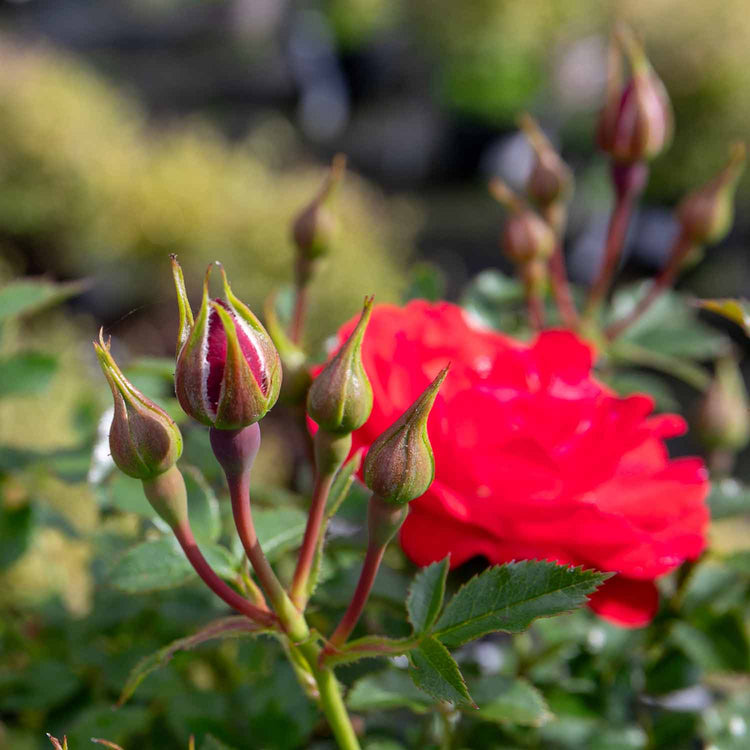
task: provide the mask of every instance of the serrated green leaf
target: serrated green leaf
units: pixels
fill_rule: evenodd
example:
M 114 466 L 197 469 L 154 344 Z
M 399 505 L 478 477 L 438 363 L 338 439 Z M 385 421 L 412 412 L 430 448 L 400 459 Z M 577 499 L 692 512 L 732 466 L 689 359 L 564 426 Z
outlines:
M 368 675 L 354 683 L 347 696 L 347 705 L 352 711 L 363 712 L 407 708 L 416 713 L 427 713 L 434 704 L 431 698 L 417 688 L 408 675 L 406 671 L 392 668 L 383 671 Z
M 409 673 L 416 686 L 437 700 L 449 701 L 457 705 L 468 705 L 476 707 L 470 696 L 463 677 L 456 663 L 444 645 L 436 639 L 428 636 L 421 641 L 418 647 L 412 650 L 409 655 L 411 663 Z
M 80 293 L 89 286 L 88 282 L 81 281 L 65 283 L 56 283 L 43 279 L 17 279 L 6 284 L 0 291 L 0 321 L 15 316 L 35 312 L 47 306 L 55 304 Z
M 489 633 L 497 631 L 516 633 L 525 629 L 534 619 L 564 613 L 585 604 L 588 595 L 613 574 L 562 566 L 551 562 L 531 560 L 495 566 L 474 577 L 460 589 L 448 604 L 432 633 L 451 649 Z
M 143 593 L 168 589 L 183 585 L 197 576 L 175 539 L 169 535 L 157 540 L 143 542 L 128 550 L 112 569 L 109 582 L 117 588 L 128 593 Z M 225 578 L 232 578 L 236 567 L 236 563 L 226 548 L 213 544 L 201 545 L 201 551 L 208 562 L 218 575 Z
M 216 620 L 190 636 L 178 639 L 153 654 L 142 659 L 131 672 L 118 700 L 118 706 L 121 706 L 130 699 L 138 687 L 148 675 L 167 664 L 178 651 L 190 650 L 210 640 L 236 638 L 250 635 L 255 636 L 267 632 L 243 616 L 233 616 Z
M 254 513 L 254 521 L 257 535 L 264 552 L 269 560 L 275 560 L 288 550 L 297 546 L 301 543 L 308 515 L 296 508 L 287 507 L 275 509 L 261 509 Z
M 744 514 L 750 512 L 750 488 L 733 478 L 726 478 L 712 483 L 711 491 L 707 500 L 713 520 Z
M 496 723 L 538 727 L 550 720 L 552 715 L 541 693 L 525 679 L 500 675 L 488 675 L 471 683 L 471 692 L 479 708 L 478 716 L 482 719 Z
M 58 360 L 54 355 L 38 352 L 22 352 L 0 360 L 0 397 L 27 395 L 40 393 L 48 387 L 58 368 Z
M 442 561 L 433 563 L 420 571 L 415 577 L 410 587 L 406 603 L 409 620 L 417 633 L 427 632 L 434 624 L 442 607 L 445 591 L 445 585 L 450 559 L 448 555 Z

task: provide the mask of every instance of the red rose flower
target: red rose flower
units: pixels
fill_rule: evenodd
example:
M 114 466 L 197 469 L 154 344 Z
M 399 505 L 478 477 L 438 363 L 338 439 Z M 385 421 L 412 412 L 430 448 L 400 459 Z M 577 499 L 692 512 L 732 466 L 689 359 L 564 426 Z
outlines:
M 450 556 L 453 568 L 479 554 L 495 564 L 528 557 L 618 572 L 591 598 L 590 605 L 600 616 L 625 626 L 648 624 L 657 610 L 658 596 L 654 580 L 702 553 L 709 516 L 704 500 L 709 486 L 704 465 L 698 457 L 670 460 L 663 440 L 685 431 L 684 419 L 676 415 L 650 416 L 654 403 L 645 394 L 620 398 L 592 377 L 592 349 L 569 331 L 546 331 L 528 345 L 471 324 L 465 312 L 453 304 L 416 301 L 404 307 L 376 306 L 363 345 L 363 360 L 374 391 L 374 407 L 369 421 L 354 434 L 354 449 L 369 445 L 394 421 L 449 361 L 452 366 L 431 414 L 428 429 L 435 456 L 436 477 L 428 492 L 413 502 L 400 536 L 404 551 L 419 566 Z M 354 327 L 354 320 L 338 332 L 342 342 Z

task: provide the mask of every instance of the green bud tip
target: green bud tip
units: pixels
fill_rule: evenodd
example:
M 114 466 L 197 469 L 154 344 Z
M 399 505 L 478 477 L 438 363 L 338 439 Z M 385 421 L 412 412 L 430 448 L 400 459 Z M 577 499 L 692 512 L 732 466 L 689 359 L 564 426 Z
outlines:
M 182 438 L 178 427 L 165 411 L 135 388 L 125 377 L 110 353 L 110 340 L 105 342 L 101 328 L 98 341 L 93 343 L 99 362 L 110 386 L 114 400 L 114 414 L 109 437 L 111 454 L 116 465 L 128 476 L 144 480 L 153 478 L 167 471 L 180 457 L 182 450 Z
M 355 431 L 365 424 L 370 415 L 373 404 L 373 395 L 371 385 L 363 364 L 361 354 L 362 341 L 371 315 L 374 297 L 365 297 L 362 313 L 353 331 L 336 354 L 326 365 L 313 382 L 308 393 L 307 404 L 307 413 L 323 429 L 334 434 L 347 434 Z
M 419 497 L 427 491 L 434 477 L 434 458 L 427 431 L 427 420 L 439 390 L 448 372 L 449 364 L 439 374 L 402 416 L 373 443 L 368 452 L 364 464 L 365 483 L 371 491 L 387 502 L 397 505 L 403 505 Z
M 296 217 L 292 226 L 292 235 L 300 255 L 308 260 L 312 260 L 328 253 L 332 235 L 335 229 L 335 219 L 330 210 L 331 202 L 344 175 L 346 167 L 346 158 L 344 154 L 337 154 L 334 158 L 327 176 L 323 184 L 313 199 Z

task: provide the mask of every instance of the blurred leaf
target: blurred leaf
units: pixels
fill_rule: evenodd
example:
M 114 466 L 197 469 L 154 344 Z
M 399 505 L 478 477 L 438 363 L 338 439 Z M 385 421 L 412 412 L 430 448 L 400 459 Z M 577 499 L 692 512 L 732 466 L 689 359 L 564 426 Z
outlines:
M 221 531 L 221 520 L 218 500 L 213 490 L 197 467 L 183 466 L 182 470 L 185 481 L 187 492 L 190 523 L 196 538 L 200 542 L 214 542 L 219 538 Z
M 88 706 L 80 713 L 67 732 L 68 739 L 71 750 L 77 750 L 82 747 L 91 747 L 91 737 L 105 737 L 111 741 L 126 747 L 135 734 L 144 734 L 151 722 L 151 715 L 146 707 L 127 706 L 116 710 L 106 706 Z
M 275 560 L 288 550 L 297 546 L 301 543 L 307 519 L 307 514 L 296 508 L 261 509 L 254 513 L 254 522 L 258 538 L 266 555 L 269 560 Z
M 551 719 L 552 715 L 541 693 L 525 679 L 498 675 L 489 675 L 471 682 L 471 692 L 479 708 L 478 716 L 485 720 L 502 724 L 511 723 L 527 726 L 540 726 Z
M 697 304 L 702 308 L 718 314 L 741 326 L 746 334 L 750 336 L 750 301 L 743 299 L 709 299 L 705 300 L 698 300 Z
M 587 750 L 642 750 L 647 747 L 648 739 L 646 732 L 640 726 L 624 726 L 626 727 L 608 728 L 594 734 L 591 738 Z
M 257 635 L 265 631 L 261 629 L 243 616 L 233 616 L 220 619 L 212 622 L 193 635 L 176 640 L 152 655 L 146 657 L 139 662 L 131 672 L 118 700 L 118 706 L 121 706 L 130 699 L 138 687 L 146 677 L 156 670 L 167 665 L 177 651 L 191 650 L 208 641 L 218 639 L 236 638 L 251 635 Z
M 32 506 L 27 504 L 17 508 L 9 507 L 0 504 L 0 570 L 9 566 L 21 557 L 27 549 L 30 542 L 34 526 L 34 515 Z
M 416 713 L 427 713 L 435 703 L 417 688 L 404 670 L 391 668 L 369 675 L 355 682 L 347 696 L 347 704 L 352 711 L 375 711 L 407 708 Z
M 724 563 L 729 567 L 747 576 L 750 576 L 750 549 L 745 549 L 732 554 L 724 558 Z
M 4 711 L 13 712 L 27 710 L 48 710 L 61 704 L 70 698 L 79 688 L 81 683 L 78 677 L 71 671 L 70 666 L 62 662 L 53 660 L 36 660 L 32 669 L 19 673 L 6 672 L 0 676 L 0 701 Z
M 143 542 L 128 550 L 115 565 L 110 576 L 110 584 L 127 593 L 143 593 L 174 588 L 187 582 L 197 575 L 183 553 L 177 541 L 170 535 L 157 540 Z M 208 562 L 218 575 L 225 578 L 232 578 L 236 565 L 229 551 L 217 544 L 201 545 L 201 550 Z
M 434 630 L 434 635 L 450 648 L 454 648 L 488 633 L 498 631 L 517 633 L 526 628 L 534 619 L 562 613 L 586 604 L 588 595 L 613 574 L 558 565 L 552 562 L 529 560 L 492 567 L 472 579 L 459 590 L 447 605 Z
M 509 277 L 497 270 L 486 270 L 477 275 L 467 287 L 460 302 L 461 306 L 489 327 L 503 330 L 505 326 L 502 321 L 503 317 L 511 308 L 515 308 L 524 301 L 523 285 L 517 280 Z
M 663 412 L 672 412 L 680 410 L 680 405 L 667 382 L 661 377 L 648 373 L 633 371 L 619 371 L 608 377 L 602 379 L 620 395 L 624 397 L 636 394 L 646 393 L 653 398 L 657 410 Z
M 416 685 L 438 701 L 448 701 L 458 705 L 474 705 L 458 666 L 444 645 L 434 638 L 426 637 L 420 643 L 418 647 L 409 652 L 409 656 L 411 663 L 409 674 Z
M 427 262 L 422 262 L 414 264 L 410 270 L 409 286 L 404 297 L 404 301 L 416 299 L 423 299 L 431 302 L 435 302 L 445 298 L 446 280 L 444 271 L 437 265 Z
M 406 603 L 409 620 L 417 633 L 428 632 L 434 624 L 441 610 L 445 593 L 445 585 L 450 559 L 449 555 L 441 561 L 433 563 L 417 573 L 410 587 Z
M 143 493 L 143 486 L 140 481 L 123 474 L 119 471 L 114 471 L 110 480 L 104 487 L 104 497 L 109 504 L 118 510 L 125 512 L 135 513 L 146 518 L 153 518 L 157 515 Z
M 55 355 L 38 352 L 23 352 L 4 358 L 0 359 L 0 397 L 22 395 L 36 394 L 46 389 L 49 385 L 58 368 L 58 359 Z
M 725 478 L 711 483 L 711 491 L 708 498 L 708 502 L 713 520 L 750 513 L 750 489 L 733 478 Z
M 200 750 L 233 750 L 235 749 L 223 743 L 217 739 L 212 735 L 207 735 L 204 740 L 200 747 Z
M 35 312 L 45 307 L 55 304 L 84 291 L 91 284 L 86 281 L 56 283 L 43 279 L 17 279 L 5 285 L 0 291 L 0 321 L 10 317 Z
M 750 670 L 750 646 L 744 622 L 740 612 L 730 611 L 717 616 L 707 615 L 700 620 L 699 627 L 683 622 L 675 623 L 672 635 L 674 639 L 680 646 L 700 667 L 709 672 L 735 672 L 743 674 Z

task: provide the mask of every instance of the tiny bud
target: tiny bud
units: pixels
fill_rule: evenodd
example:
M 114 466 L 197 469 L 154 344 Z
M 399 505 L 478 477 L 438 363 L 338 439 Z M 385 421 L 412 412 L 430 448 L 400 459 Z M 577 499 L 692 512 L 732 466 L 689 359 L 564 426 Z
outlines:
M 546 221 L 530 208 L 499 179 L 493 179 L 490 183 L 489 188 L 492 195 L 508 209 L 509 215 L 504 225 L 501 242 L 504 252 L 514 263 L 522 265 L 537 260 L 547 260 L 553 255 L 556 242 L 555 233 Z
M 307 413 L 323 429 L 332 434 L 346 434 L 351 433 L 363 426 L 369 417 L 373 407 L 373 392 L 361 358 L 362 341 L 371 315 L 373 298 L 367 297 L 359 320 L 355 328 L 336 354 L 325 366 L 312 383 L 307 398 Z
M 726 236 L 730 229 L 734 218 L 734 197 L 738 181 L 744 169 L 746 153 L 744 144 L 736 143 L 731 148 L 729 161 L 719 174 L 702 187 L 686 196 L 678 208 L 677 213 L 682 230 L 694 244 L 701 245 L 719 242 Z
M 670 101 L 664 85 L 651 66 L 642 47 L 628 28 L 622 27 L 610 47 L 609 69 L 605 105 L 600 115 L 597 130 L 597 141 L 600 148 L 609 154 L 615 162 L 632 162 L 649 160 L 659 155 L 670 143 L 673 130 L 673 119 Z M 625 84 L 622 74 L 622 50 L 628 58 L 632 77 Z
M 125 377 L 111 355 L 109 342 L 105 342 L 101 330 L 98 342 L 93 343 L 100 364 L 110 386 L 114 399 L 114 415 L 110 430 L 109 441 L 112 458 L 119 469 L 129 476 L 144 480 L 153 478 L 165 472 L 176 463 L 182 453 L 182 438 L 178 427 L 165 411 L 135 388 Z
M 711 449 L 727 450 L 735 452 L 745 447 L 750 439 L 750 415 L 748 411 L 748 401 L 747 392 L 737 363 L 731 355 L 718 360 L 714 377 L 701 403 L 697 417 L 697 434 L 705 445 Z
M 533 149 L 535 154 L 533 165 L 526 184 L 526 191 L 530 199 L 541 208 L 546 208 L 557 202 L 566 200 L 572 190 L 574 180 L 573 173 L 554 148 L 534 119 L 529 114 L 523 114 L 519 121 L 520 126 Z
M 346 166 L 346 157 L 342 154 L 337 154 L 334 158 L 328 176 L 317 194 L 309 204 L 298 214 L 293 223 L 292 230 L 293 239 L 300 255 L 307 260 L 313 260 L 328 253 L 333 235 L 336 228 L 336 220 L 330 209 L 330 203 L 336 188 L 342 180 Z
M 186 296 L 180 266 L 172 255 L 173 270 L 180 309 L 181 327 L 175 377 L 176 394 L 182 408 L 190 416 L 202 423 L 220 429 L 236 430 L 259 421 L 275 403 L 280 391 L 282 375 L 280 358 L 270 337 L 256 317 L 232 292 L 223 268 L 218 264 L 222 275 L 224 299 L 208 299 L 208 282 L 213 265 L 209 266 L 204 281 L 202 303 L 194 322 Z
M 427 491 L 434 477 L 434 458 L 427 431 L 427 420 L 440 387 L 448 372 L 446 366 L 404 414 L 373 443 L 368 452 L 364 464 L 364 477 L 367 487 L 386 502 L 397 505 L 404 505 L 419 497 Z

